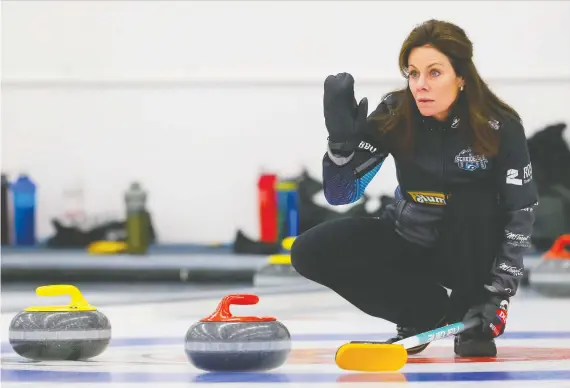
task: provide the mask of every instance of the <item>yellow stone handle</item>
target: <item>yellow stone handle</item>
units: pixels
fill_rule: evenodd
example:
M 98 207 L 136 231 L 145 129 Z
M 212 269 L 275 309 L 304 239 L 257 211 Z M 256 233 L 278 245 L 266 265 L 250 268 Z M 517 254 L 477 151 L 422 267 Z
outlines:
M 274 265 L 291 265 L 291 255 L 289 254 L 275 254 L 268 257 L 268 263 Z
M 283 239 L 282 244 L 282 248 L 285 250 L 290 251 L 293 244 L 296 238 L 297 237 L 287 237 Z
M 287 237 L 282 240 L 282 246 L 283 250 L 287 251 L 287 253 L 282 253 L 278 254 L 270 255 L 268 259 L 268 264 L 275 265 L 291 265 L 291 258 L 290 251 L 293 244 L 296 238 L 297 237 L 291 236 L 293 237 Z
M 27 308 L 26 311 L 92 311 L 97 309 L 90 305 L 83 296 L 79 289 L 72 285 L 48 285 L 46 286 L 41 286 L 36 289 L 36 295 L 43 297 L 52 297 L 68 295 L 72 298 L 69 304 L 65 306 L 36 306 Z

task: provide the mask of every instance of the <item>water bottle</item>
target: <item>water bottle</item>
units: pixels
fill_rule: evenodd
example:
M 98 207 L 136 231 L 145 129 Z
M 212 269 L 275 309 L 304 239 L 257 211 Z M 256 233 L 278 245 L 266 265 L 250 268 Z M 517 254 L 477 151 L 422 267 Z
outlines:
M 26 174 L 21 174 L 11 186 L 14 212 L 14 241 L 16 246 L 30 246 L 36 243 L 35 219 L 36 203 L 36 186 Z
M 276 184 L 277 192 L 279 214 L 278 212 L 279 236 L 280 241 L 287 237 L 296 237 L 299 233 L 299 221 L 298 199 L 297 184 L 295 181 L 285 180 L 281 180 Z
M 147 193 L 142 188 L 138 182 L 133 182 L 125 194 L 125 199 L 127 214 L 126 228 L 127 232 L 127 252 L 131 254 L 144 254 L 148 251 L 150 236 L 148 214 L 146 208 Z
M 278 209 L 276 189 L 277 176 L 273 174 L 264 174 L 259 177 L 258 184 L 259 217 L 260 225 L 260 241 L 268 243 L 275 243 L 278 238 Z
M 87 222 L 85 208 L 84 192 L 82 182 L 78 179 L 67 182 L 63 187 L 62 196 L 63 213 L 61 216 L 61 223 L 66 226 L 80 229 L 87 228 Z
M 9 187 L 10 185 L 7 177 L 5 174 L 1 174 L 1 238 L 1 242 L 2 246 L 9 245 L 11 242 L 10 234 L 11 226 L 10 220 L 9 201 Z

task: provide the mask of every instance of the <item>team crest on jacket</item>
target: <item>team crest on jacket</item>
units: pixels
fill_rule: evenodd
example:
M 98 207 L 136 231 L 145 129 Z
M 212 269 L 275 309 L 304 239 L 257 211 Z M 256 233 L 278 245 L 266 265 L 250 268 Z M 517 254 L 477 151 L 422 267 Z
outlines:
M 467 148 L 458 153 L 455 157 L 455 162 L 459 168 L 468 171 L 474 171 L 478 169 L 487 169 L 489 163 L 487 158 L 485 156 L 474 154 L 471 148 Z

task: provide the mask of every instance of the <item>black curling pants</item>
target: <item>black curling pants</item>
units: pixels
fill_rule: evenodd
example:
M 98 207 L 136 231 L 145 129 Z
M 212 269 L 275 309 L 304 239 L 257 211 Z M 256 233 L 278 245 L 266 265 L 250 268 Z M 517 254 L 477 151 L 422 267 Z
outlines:
M 410 326 L 420 329 L 430 329 L 445 316 L 449 317 L 450 301 L 447 291 L 441 284 L 445 284 L 445 272 L 437 261 L 438 256 L 433 250 L 410 243 L 395 232 L 393 221 L 386 218 L 341 218 L 320 224 L 298 236 L 291 250 L 292 265 L 304 277 L 330 288 L 357 308 L 370 315 L 404 326 Z M 452 319 L 460 320 L 468 308 L 466 304 L 464 309 Z

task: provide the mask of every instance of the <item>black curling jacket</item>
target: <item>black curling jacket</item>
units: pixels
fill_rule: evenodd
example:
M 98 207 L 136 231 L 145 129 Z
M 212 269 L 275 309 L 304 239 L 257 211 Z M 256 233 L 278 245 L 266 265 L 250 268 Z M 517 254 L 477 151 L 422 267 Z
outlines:
M 532 168 L 522 123 L 514 121 L 489 120 L 490 127 L 499 132 L 500 146 L 498 154 L 493 158 L 477 155 L 471 148 L 465 130 L 468 123 L 459 113 L 452 113 L 446 123 L 417 114 L 415 129 L 415 149 L 413 157 L 405 160 L 394 155 L 389 146 L 383 142 L 373 117 L 390 111 L 398 100 L 388 95 L 368 118 L 368 125 L 356 150 L 348 154 L 335 153 L 329 148 L 323 159 L 323 179 L 325 196 L 328 202 L 333 205 L 348 204 L 358 200 L 390 154 L 394 156 L 399 185 L 396 189 L 397 204 L 388 210 L 398 233 L 411 242 L 428 247 L 434 246 L 439 239 L 444 212 L 454 188 L 459 185 L 478 185 L 496 191 L 497 200 L 504 212 L 504 232 L 500 246 L 495 255 L 490 277 L 491 281 L 486 286 L 491 292 L 508 296 L 515 295 L 524 272 L 523 255 L 529 247 L 534 221 L 534 207 L 539 201 L 532 175 Z

